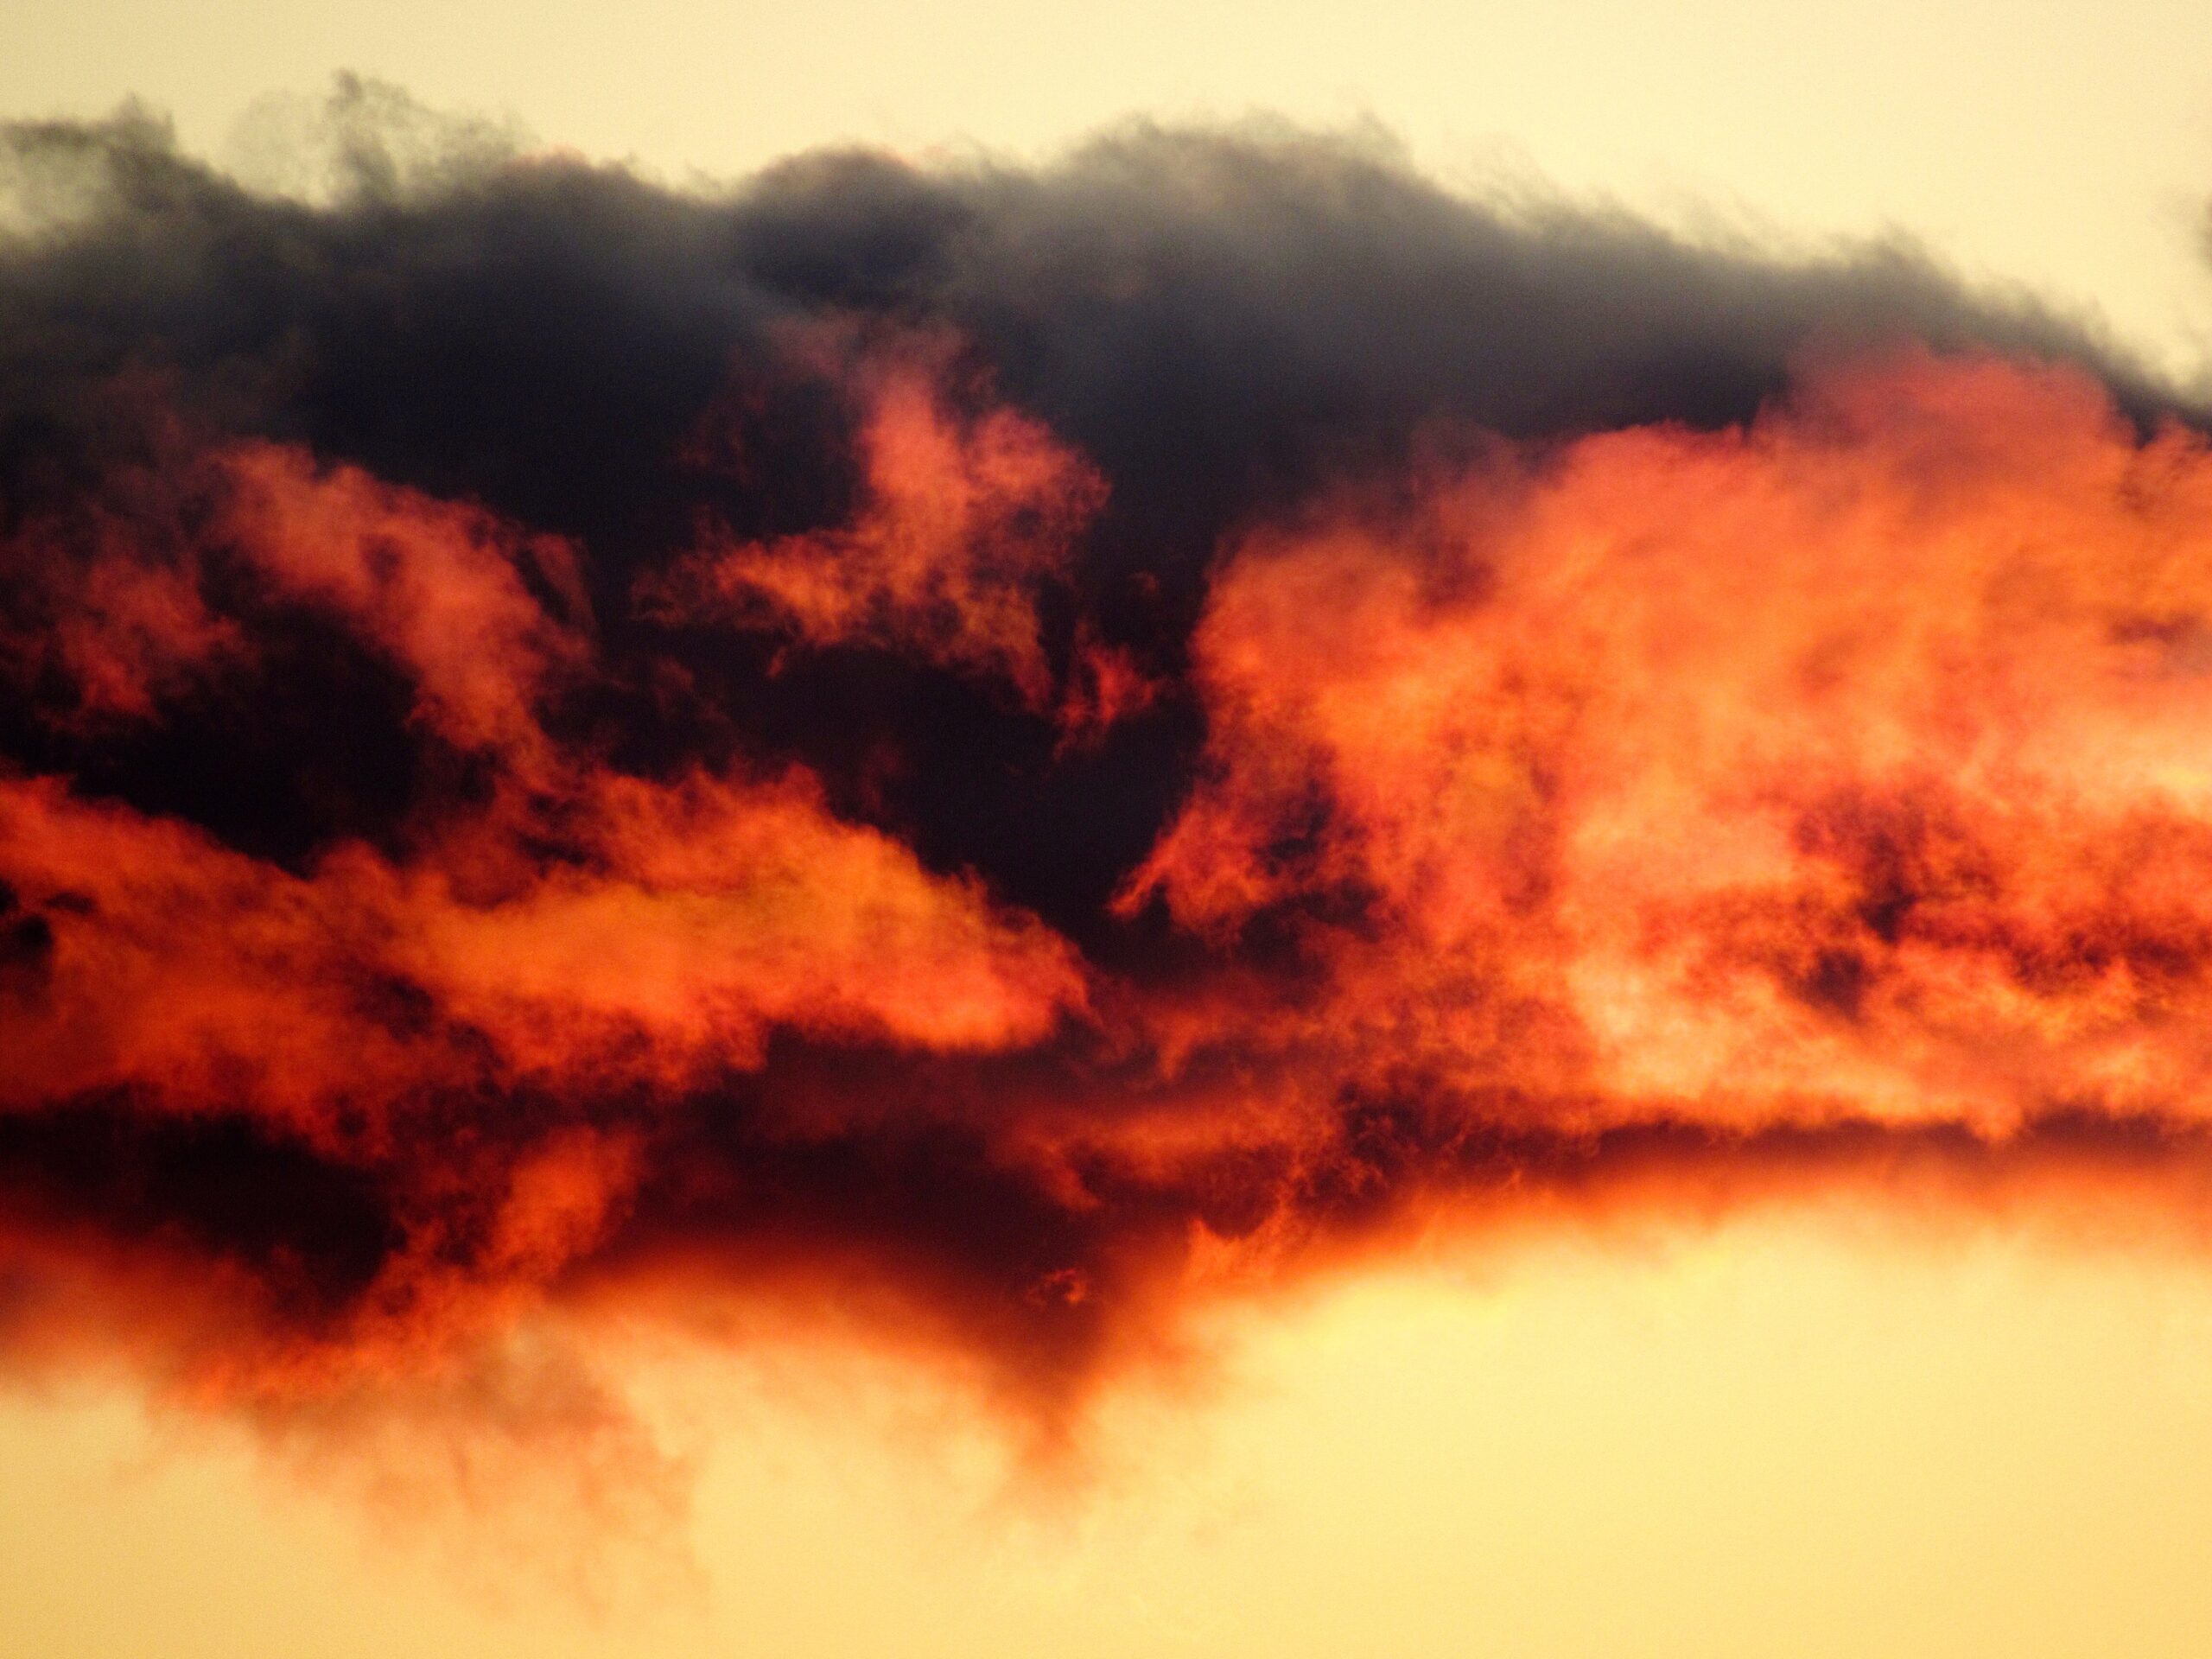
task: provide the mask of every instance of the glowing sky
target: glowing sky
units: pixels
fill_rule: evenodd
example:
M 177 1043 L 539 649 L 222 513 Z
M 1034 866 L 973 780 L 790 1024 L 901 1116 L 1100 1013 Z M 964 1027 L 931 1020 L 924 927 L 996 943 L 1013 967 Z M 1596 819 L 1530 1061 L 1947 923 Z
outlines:
M 45 1655 L 779 1654 L 2199 1655 L 2212 1643 L 2212 1268 L 2203 1251 L 2212 1015 L 2212 457 L 2196 380 L 2212 357 L 2212 14 L 2201 5 L 1808 8 L 1097 6 L 169 8 L 104 0 L 13 19 L 0 117 L 61 120 L 10 151 L 22 241 L 0 270 L 0 1647 Z M 779 158 L 853 143 L 885 154 L 753 177 Z M 175 122 L 91 126 L 130 95 Z M 381 85 L 323 113 L 340 70 Z

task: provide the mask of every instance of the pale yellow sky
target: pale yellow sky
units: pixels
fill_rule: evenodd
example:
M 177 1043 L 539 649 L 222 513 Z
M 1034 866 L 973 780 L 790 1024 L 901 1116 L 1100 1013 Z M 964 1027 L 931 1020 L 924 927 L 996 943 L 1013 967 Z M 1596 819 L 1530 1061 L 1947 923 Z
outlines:
M 1549 0 L 1452 6 L 1397 0 L 1342 6 L 1252 1 L 1107 0 L 1080 6 L 972 0 L 924 7 L 836 0 L 803 5 L 645 0 L 620 6 L 550 0 L 397 0 L 357 7 L 225 0 L 182 8 L 150 0 L 16 0 L 0 58 L 0 111 L 96 113 L 134 92 L 173 111 L 188 143 L 219 152 L 247 105 L 270 92 L 313 92 L 341 68 L 397 80 L 435 105 L 514 115 L 543 138 L 682 177 L 692 168 L 727 176 L 798 147 L 852 139 L 918 151 L 969 143 L 1033 156 L 1129 114 L 1228 117 L 1261 110 L 1326 123 L 1373 117 L 1401 133 L 1423 163 L 1459 180 L 1534 175 L 1683 220 L 1765 225 L 1801 240 L 1900 229 L 1921 238 L 1977 277 L 2026 281 L 2107 315 L 2119 331 L 2179 367 L 2200 366 L 2212 339 L 2212 289 L 2194 247 L 2212 183 L 2212 10 L 2196 0 L 1884 0 L 1848 7 L 1725 0 L 1688 7 L 1637 0 Z
M 2212 1514 L 2212 1282 L 2200 1262 L 2052 1251 L 2003 1232 L 1956 1237 L 1942 1250 L 1860 1224 L 1766 1218 L 1645 1255 L 1555 1243 L 1477 1290 L 1440 1265 L 1358 1285 L 1239 1329 L 1219 1386 L 1196 1404 L 1127 1393 L 1105 1413 L 1096 1484 L 1057 1506 L 1008 1496 L 1003 1452 L 920 1376 L 772 1354 L 661 1371 L 662 1415 L 709 1424 L 689 1563 L 651 1561 L 598 1611 L 557 1585 L 563 1564 L 521 1566 L 437 1524 L 381 1534 L 344 1503 L 290 1488 L 223 1433 L 179 1428 L 92 1392 L 0 1408 L 0 1626 L 12 1651 L 62 1659 L 378 1659 L 397 1650 L 485 1659 L 1036 1656 L 1263 1655 L 1277 1659 L 1633 1656 L 1657 1659 L 2193 1659 L 2212 1649 L 2212 1586 L 2201 1560 Z

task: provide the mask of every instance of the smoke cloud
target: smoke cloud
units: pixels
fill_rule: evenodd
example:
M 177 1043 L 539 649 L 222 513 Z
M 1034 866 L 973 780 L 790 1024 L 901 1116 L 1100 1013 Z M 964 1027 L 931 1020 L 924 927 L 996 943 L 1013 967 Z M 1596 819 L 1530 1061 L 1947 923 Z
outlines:
M 348 85 L 318 132 L 338 168 L 318 195 L 261 194 L 176 150 L 145 116 L 7 130 L 0 330 L 0 1350 L 16 1365 L 121 1360 L 149 1387 L 209 1411 L 290 1421 L 385 1397 L 461 1399 L 622 1446 L 619 1404 L 512 1367 L 517 1332 L 607 1316 L 707 1332 L 801 1316 L 969 1365 L 1018 1414 L 1059 1422 L 1116 1367 L 1168 1351 L 1194 1300 L 1273 1287 L 1434 1225 L 1715 1209 L 1834 1190 L 2062 1210 L 2094 1191 L 2189 1230 L 2212 1164 L 2212 464 L 2196 411 L 2076 321 L 1964 289 L 1905 248 L 1796 261 L 1688 245 L 1618 213 L 1449 195 L 1373 143 L 1261 129 L 1120 131 L 1040 169 L 820 153 L 719 190 L 682 190 L 436 124 L 387 91 Z

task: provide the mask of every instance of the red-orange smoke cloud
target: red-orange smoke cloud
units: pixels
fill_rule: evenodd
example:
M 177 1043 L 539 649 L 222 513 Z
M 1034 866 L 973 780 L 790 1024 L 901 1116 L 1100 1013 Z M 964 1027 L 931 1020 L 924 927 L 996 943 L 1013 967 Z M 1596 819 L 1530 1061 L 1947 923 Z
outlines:
M 2090 384 L 2060 372 L 1917 356 L 1827 372 L 1741 431 L 1644 429 L 1590 437 L 1544 454 L 1505 450 L 1386 508 L 1325 507 L 1310 524 L 1253 536 L 1224 566 L 1195 645 L 1210 733 L 1205 777 L 1121 902 L 1162 899 L 1179 922 L 1216 937 L 1282 913 L 1317 977 L 1272 1023 L 1283 1041 L 1326 1052 L 1332 1080 L 1363 1083 L 1414 1071 L 1451 1092 L 1510 1088 L 1546 1121 L 1583 1126 L 1669 1117 L 1736 1128 L 1829 1121 L 1955 1122 L 1999 1135 L 2054 1107 L 2196 1118 L 2205 1072 L 2208 816 L 2212 473 L 2202 440 L 2173 428 L 2140 444 Z
M 1641 1207 L 1663 1215 L 1860 1184 L 2063 1213 L 2086 1194 L 2185 1229 L 2212 1166 L 2212 450 L 2090 350 L 1918 290 L 1890 308 L 1952 346 L 1836 347 L 1789 379 L 1774 359 L 1654 404 L 1586 365 L 1516 406 L 1486 343 L 1405 309 L 1476 395 L 1286 328 L 1230 252 L 1170 225 L 1055 276 L 1060 209 L 999 179 L 940 197 L 868 171 L 832 176 L 834 213 L 781 180 L 711 236 L 645 187 L 537 168 L 455 200 L 317 220 L 196 184 L 219 249 L 326 236 L 269 269 L 322 273 L 257 346 L 220 306 L 122 288 L 118 314 L 184 340 L 168 365 L 89 359 L 60 279 L 27 254 L 0 283 L 0 314 L 41 375 L 0 381 L 0 1341 L 46 1360 L 105 1352 L 200 1405 L 264 1414 L 458 1386 L 536 1322 L 617 1315 L 712 1329 L 811 1308 L 885 1342 L 969 1356 L 1005 1397 L 1055 1421 L 1116 1363 L 1168 1349 L 1193 1299 L 1274 1284 L 1427 1226 Z M 416 336 L 424 318 L 536 296 L 471 239 L 482 213 L 588 290 L 600 327 Z M 1522 250 L 1649 297 L 1651 338 L 1605 346 L 1649 379 L 1724 333 L 1656 277 L 1650 246 Z M 1351 257 L 1307 158 L 1248 201 L 1220 156 L 1203 200 L 1336 271 Z M 1417 257 L 1478 277 L 1497 237 L 1412 194 L 1394 224 Z M 660 264 L 607 280 L 591 214 L 615 215 Z M 406 352 L 435 396 L 375 378 Z M 828 257 L 855 213 L 875 239 Z
M 939 388 L 955 354 L 950 340 L 904 340 L 852 363 L 849 372 L 863 410 L 857 435 L 865 497 L 851 524 L 758 542 L 740 542 L 721 524 L 711 529 L 709 546 L 680 562 L 671 577 L 650 584 L 667 611 L 787 630 L 810 646 L 861 644 L 907 650 L 944 667 L 1004 678 L 1033 707 L 1043 707 L 1052 693 L 1035 609 L 1039 585 L 1068 574 L 1074 539 L 1103 502 L 1105 480 L 1031 418 L 999 405 L 964 420 L 947 407 Z M 839 341 L 800 341 L 803 353 L 835 361 Z M 1111 719 L 1117 696 L 1103 688 L 1084 707 Z

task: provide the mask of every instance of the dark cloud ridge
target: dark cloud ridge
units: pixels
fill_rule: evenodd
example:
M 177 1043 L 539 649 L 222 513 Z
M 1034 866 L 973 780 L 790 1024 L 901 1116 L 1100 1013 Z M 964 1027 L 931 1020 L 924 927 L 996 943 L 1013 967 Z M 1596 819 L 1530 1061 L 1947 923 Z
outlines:
M 117 441 L 118 385 L 152 383 L 196 423 L 310 444 L 318 455 L 582 540 L 610 659 L 639 643 L 629 583 L 684 542 L 705 505 L 750 534 L 829 522 L 849 486 L 835 407 L 770 373 L 775 327 L 830 314 L 955 329 L 1001 391 L 1099 464 L 1112 488 L 1079 582 L 1104 625 L 1174 665 L 1222 536 L 1337 479 L 1398 464 L 1415 435 L 1443 423 L 1534 438 L 1662 420 L 1714 426 L 1748 418 L 1808 348 L 1905 339 L 2080 361 L 2145 421 L 2180 410 L 2176 396 L 2083 327 L 2020 297 L 1974 295 L 1913 250 L 1889 243 L 1796 262 L 1694 246 L 1620 212 L 1478 201 L 1446 192 L 1372 140 L 1268 127 L 1120 130 L 1037 170 L 983 162 L 928 169 L 865 151 L 802 155 L 721 192 L 684 192 L 562 157 L 486 155 L 484 134 L 462 126 L 453 166 L 394 164 L 390 148 L 435 146 L 436 125 L 391 90 L 346 82 L 327 117 L 346 172 L 326 205 L 257 194 L 175 148 L 143 112 L 92 124 L 17 124 L 5 131 L 5 168 L 25 194 L 74 201 L 60 228 L 0 245 L 0 513 L 15 518 L 100 470 Z M 1047 779 L 1048 734 L 954 707 L 893 664 L 816 660 L 767 685 L 756 662 L 734 665 L 751 737 L 812 756 L 830 709 L 855 749 L 861 705 L 944 794 L 904 804 L 932 862 L 977 865 L 1061 924 L 1077 923 L 1150 841 L 1197 728 L 1172 707 L 1123 734 L 1140 755 L 1103 755 Z M 766 385 L 741 416 L 744 475 L 717 478 L 677 459 L 734 376 Z M 261 844 L 298 855 L 327 834 L 374 828 L 358 810 L 319 826 L 295 810 Z M 630 710 L 615 737 L 645 758 L 666 739 Z M 1024 869 L 1023 848 L 1042 846 L 1053 869 Z M 1088 874 L 1065 896 L 1052 887 L 1075 862 Z M 734 673 L 726 639 L 707 670 Z

